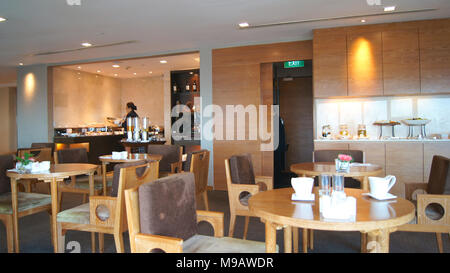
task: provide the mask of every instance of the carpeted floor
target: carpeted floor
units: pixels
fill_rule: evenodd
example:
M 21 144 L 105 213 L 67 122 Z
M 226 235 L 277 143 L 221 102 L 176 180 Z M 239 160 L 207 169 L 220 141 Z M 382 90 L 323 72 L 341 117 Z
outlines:
M 52 253 L 53 249 L 51 244 L 49 215 L 44 212 L 19 219 L 20 249 L 22 253 Z M 360 234 L 357 232 L 338 232 L 314 231 L 314 249 L 309 252 L 314 253 L 359 253 L 360 249 Z M 394 232 L 390 238 L 390 253 L 438 253 L 435 234 L 430 233 Z M 81 252 L 91 252 L 91 236 L 89 232 L 72 231 L 68 231 L 66 235 L 66 240 L 67 252 L 72 252 L 79 244 Z M 210 206 L 210 210 L 224 212 L 225 214 L 225 235 L 228 235 L 229 217 L 229 209 L 227 192 L 221 191 L 212 191 L 208 193 Z M 264 242 L 265 238 L 264 225 L 256 218 L 251 218 L 248 231 L 248 239 Z M 82 199 L 80 195 L 70 194 L 65 194 L 63 202 L 63 208 L 69 208 L 81 203 Z M 234 237 L 238 238 L 242 238 L 244 225 L 244 217 L 237 217 Z M 112 235 L 105 235 L 105 252 L 115 252 L 115 247 L 114 240 Z M 4 253 L 7 252 L 6 245 L 5 228 L 0 223 L 0 252 Z M 211 226 L 206 223 L 199 223 L 200 234 L 209 235 L 213 234 Z M 444 247 L 444 251 L 450 254 L 450 241 L 448 233 L 443 235 Z M 282 231 L 277 231 L 277 242 L 282 252 L 283 249 L 283 235 Z M 125 248 L 126 252 L 130 252 L 128 234 L 124 233 Z M 203 209 L 200 203 L 198 209 Z M 300 233 L 300 248 L 302 238 Z

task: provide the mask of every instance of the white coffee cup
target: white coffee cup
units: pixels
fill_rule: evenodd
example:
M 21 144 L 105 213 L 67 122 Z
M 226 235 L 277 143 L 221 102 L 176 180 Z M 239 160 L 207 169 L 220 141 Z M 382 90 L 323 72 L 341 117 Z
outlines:
M 381 177 L 369 177 L 370 193 L 375 196 L 384 197 L 394 185 L 396 181 L 396 177 L 391 175 L 389 175 L 383 178 Z
M 296 196 L 299 197 L 308 197 L 311 195 L 313 186 L 314 184 L 314 180 L 313 178 L 303 177 L 299 177 L 297 178 L 291 178 L 291 184 L 295 191 Z

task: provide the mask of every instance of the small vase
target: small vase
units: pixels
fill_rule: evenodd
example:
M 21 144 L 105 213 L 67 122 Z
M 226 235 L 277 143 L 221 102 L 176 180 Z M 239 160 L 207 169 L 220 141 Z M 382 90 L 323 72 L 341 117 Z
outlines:
M 348 173 L 350 169 L 350 162 L 348 161 L 342 161 L 338 159 L 335 159 L 336 171 L 339 172 L 346 172 Z
M 31 164 L 25 165 L 20 162 L 17 162 L 16 164 L 16 168 L 19 173 L 21 173 L 21 174 L 30 172 L 31 168 Z

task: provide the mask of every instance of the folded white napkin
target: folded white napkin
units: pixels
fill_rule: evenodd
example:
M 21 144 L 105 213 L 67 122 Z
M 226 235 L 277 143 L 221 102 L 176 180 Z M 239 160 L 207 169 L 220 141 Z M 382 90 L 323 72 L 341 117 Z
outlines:
M 128 157 L 128 153 L 127 151 L 119 152 L 114 152 L 113 150 L 112 155 L 112 159 L 127 159 Z
M 334 197 L 326 196 L 321 196 L 319 203 L 319 209 L 322 214 L 324 218 L 332 219 L 345 220 L 352 218 L 356 215 L 356 199 L 353 197 L 345 197 L 345 198 L 333 196 Z
M 31 163 L 31 172 L 36 173 L 48 171 L 50 168 L 50 161 L 45 161 L 41 162 L 35 162 Z

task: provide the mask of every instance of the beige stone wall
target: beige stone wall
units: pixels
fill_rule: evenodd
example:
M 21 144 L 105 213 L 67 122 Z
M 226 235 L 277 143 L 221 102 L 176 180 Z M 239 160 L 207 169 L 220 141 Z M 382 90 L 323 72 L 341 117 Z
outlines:
M 152 125 L 164 126 L 164 81 L 162 76 L 151 77 L 130 79 L 121 79 L 121 110 L 122 116 L 126 116 L 126 103 L 131 101 L 138 107 L 137 112 L 140 117 L 149 117 L 150 121 Z
M 17 136 L 16 113 L 16 88 L 3 87 L 5 88 L 0 88 L 0 133 L 1 137 L 0 146 L 0 154 L 15 152 L 17 148 Z
M 84 126 L 92 124 L 105 123 L 105 116 L 117 117 L 121 116 L 121 83 L 119 79 L 88 73 L 72 70 L 60 68 L 53 68 L 53 110 L 54 124 L 55 128 L 60 127 L 67 127 Z

